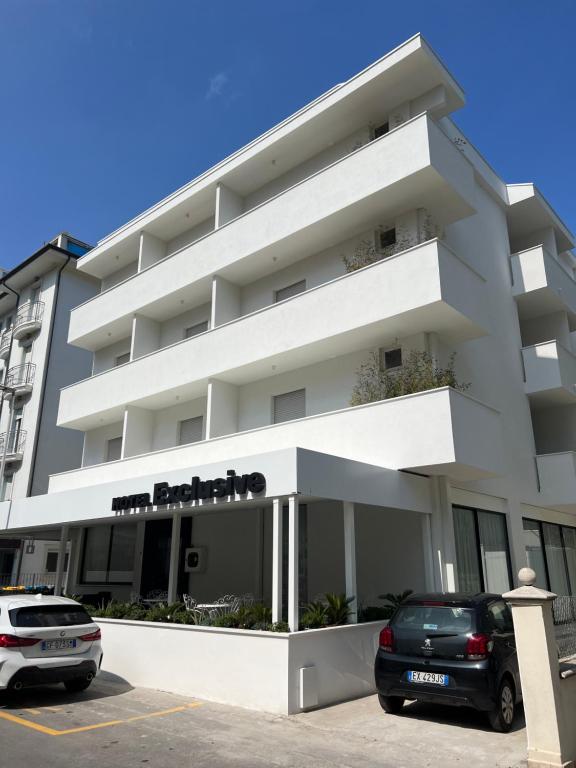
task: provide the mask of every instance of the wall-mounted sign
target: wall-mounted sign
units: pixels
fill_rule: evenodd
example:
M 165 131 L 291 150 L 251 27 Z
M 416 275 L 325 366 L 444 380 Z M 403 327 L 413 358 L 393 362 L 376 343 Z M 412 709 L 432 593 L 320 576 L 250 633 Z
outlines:
M 227 470 L 227 478 L 219 478 L 203 481 L 197 476 L 192 477 L 191 482 L 172 486 L 166 482 L 155 483 L 152 495 L 148 492 L 132 494 L 113 498 L 111 510 L 115 512 L 154 506 L 184 503 L 217 498 L 233 497 L 237 495 L 244 496 L 249 493 L 253 495 L 261 494 L 266 489 L 266 478 L 261 472 L 254 472 L 250 474 L 236 475 L 235 470 Z

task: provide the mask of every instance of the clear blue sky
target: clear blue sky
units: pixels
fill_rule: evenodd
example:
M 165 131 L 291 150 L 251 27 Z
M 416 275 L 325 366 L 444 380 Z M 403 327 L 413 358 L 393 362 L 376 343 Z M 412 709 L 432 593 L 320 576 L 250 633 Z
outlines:
M 576 56 L 575 52 L 576 0 L 376 0 L 292 0 L 283 3 L 267 0 L 0 0 L 0 265 L 11 268 L 62 229 L 92 243 L 329 88 L 346 79 L 419 30 L 427 38 L 467 93 L 468 103 L 454 118 L 507 182 L 535 181 L 573 232 L 576 228 Z

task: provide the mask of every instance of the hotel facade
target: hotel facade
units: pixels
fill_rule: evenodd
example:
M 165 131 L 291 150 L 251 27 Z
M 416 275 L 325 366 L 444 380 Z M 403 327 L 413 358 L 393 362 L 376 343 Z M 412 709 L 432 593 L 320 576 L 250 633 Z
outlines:
M 0 523 L 4 537 L 59 537 L 58 587 L 77 594 L 95 593 L 120 599 L 163 593 L 172 601 L 185 593 L 204 603 L 225 595 L 250 593 L 272 606 L 274 616 L 298 628 L 299 606 L 329 591 L 353 596 L 353 619 L 383 593 L 416 590 L 507 591 L 527 557 L 543 585 L 562 595 L 576 592 L 576 290 L 572 235 L 532 183 L 506 184 L 451 119 L 464 104 L 464 92 L 421 36 L 415 36 L 114 232 L 77 260 L 78 273 L 101 281 L 101 292 L 72 309 L 68 344 L 93 354 L 92 375 L 61 390 L 57 424 L 83 439 L 82 467 L 51 475 L 46 494 L 0 502 Z M 352 399 L 371 363 L 391 383 L 417 360 L 453 370 L 458 386 L 435 386 L 395 397 Z M 67 585 L 62 574 L 65 546 L 72 548 Z

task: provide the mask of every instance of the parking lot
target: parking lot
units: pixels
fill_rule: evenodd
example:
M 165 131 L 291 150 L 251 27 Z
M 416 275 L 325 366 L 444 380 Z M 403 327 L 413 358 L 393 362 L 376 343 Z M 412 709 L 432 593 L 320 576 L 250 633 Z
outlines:
M 292 717 L 274 716 L 143 689 L 134 689 L 109 675 L 101 675 L 86 693 L 71 695 L 59 686 L 0 696 L 0 721 L 1 765 L 13 768 L 60 768 L 64 766 L 98 766 L 102 768 L 141 766 L 189 768 L 203 766 L 249 768 L 280 766 L 323 768 L 330 766 L 385 766 L 390 768 L 424 766 L 431 768 L 469 765 L 512 768 L 525 764 L 525 735 L 521 719 L 511 734 L 496 734 L 487 728 L 483 717 L 475 712 L 411 704 L 402 718 L 383 714 L 375 696 Z

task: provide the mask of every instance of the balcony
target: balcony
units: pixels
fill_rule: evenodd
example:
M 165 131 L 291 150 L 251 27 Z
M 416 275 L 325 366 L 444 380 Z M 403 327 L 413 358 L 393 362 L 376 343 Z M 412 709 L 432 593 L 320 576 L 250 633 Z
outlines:
M 21 463 L 23 459 L 25 443 L 26 443 L 26 431 L 17 429 L 10 432 L 6 441 L 6 433 L 0 434 L 0 461 L 4 461 L 4 471 L 14 471 L 14 465 Z
M 11 388 L 14 392 L 6 392 L 6 397 L 22 397 L 28 394 L 32 391 L 35 375 L 36 366 L 32 363 L 26 363 L 21 365 L 12 367 L 8 369 L 4 383 L 5 386 Z
M 208 463 L 232 461 L 239 456 L 249 456 L 289 447 L 299 447 L 343 457 L 393 469 L 408 469 L 428 474 L 448 475 L 456 480 L 465 481 L 504 474 L 506 469 L 500 416 L 499 412 L 467 395 L 446 387 L 366 405 L 326 413 L 129 458 L 120 461 L 92 466 L 51 476 L 49 493 L 137 477 L 180 468 L 188 468 Z
M 576 356 L 557 341 L 554 340 L 522 348 L 522 355 L 525 374 L 525 391 L 535 405 L 556 405 L 567 404 L 576 402 Z
M 576 512 L 576 452 L 571 451 L 556 453 L 536 455 L 537 465 L 541 492 L 545 498 L 544 503 L 567 512 Z
M 222 377 L 228 384 L 241 385 L 285 371 L 297 369 L 335 357 L 381 345 L 384 340 L 426 331 L 436 332 L 448 343 L 456 343 L 486 335 L 490 322 L 484 279 L 439 240 L 432 240 L 278 303 L 132 361 L 121 367 L 112 369 L 61 390 L 58 425 L 85 430 L 123 418 L 124 406 L 131 404 L 154 410 L 207 394 L 208 379 Z
M 5 360 L 9 357 L 11 344 L 11 339 L 12 335 L 11 330 L 4 330 L 0 336 L 0 359 Z
M 541 245 L 512 255 L 511 262 L 513 281 L 513 294 L 516 299 L 520 318 L 528 319 L 563 310 L 572 315 L 572 320 L 576 322 L 576 282 L 559 261 Z
M 356 235 L 378 223 L 419 207 L 425 208 L 440 227 L 474 213 L 474 169 L 429 117 L 423 114 L 302 181 L 188 246 L 172 254 L 73 310 L 70 323 L 69 342 L 84 348 L 95 350 L 130 334 L 133 314 L 140 314 L 160 322 L 209 299 L 213 274 L 218 275 L 240 286 L 247 284 Z
M 14 322 L 13 331 L 13 335 L 14 339 L 21 340 L 39 331 L 41 327 L 44 310 L 44 302 L 38 301 L 26 303 L 19 308 Z

